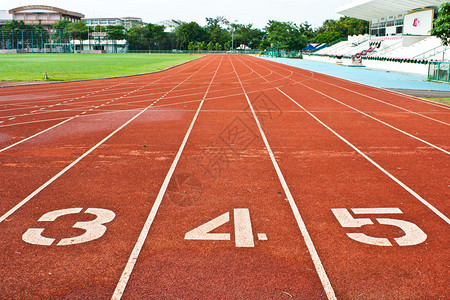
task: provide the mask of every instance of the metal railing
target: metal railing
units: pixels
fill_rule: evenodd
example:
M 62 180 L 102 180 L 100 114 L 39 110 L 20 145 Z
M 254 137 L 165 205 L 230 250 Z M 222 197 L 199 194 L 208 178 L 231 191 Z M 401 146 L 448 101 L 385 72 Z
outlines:
M 379 56 L 385 54 L 389 52 L 397 49 L 401 47 L 402 42 L 400 39 L 400 41 L 389 46 L 378 51 L 377 50 L 372 52 L 369 56 Z
M 428 80 L 434 81 L 445 82 L 450 82 L 450 71 L 449 73 L 450 66 L 450 62 L 431 62 L 429 63 L 428 76 Z
M 418 55 L 414 56 L 414 58 L 422 58 L 424 59 L 435 56 L 439 54 L 447 51 L 447 47 L 445 46 L 440 45 L 432 49 L 426 51 Z

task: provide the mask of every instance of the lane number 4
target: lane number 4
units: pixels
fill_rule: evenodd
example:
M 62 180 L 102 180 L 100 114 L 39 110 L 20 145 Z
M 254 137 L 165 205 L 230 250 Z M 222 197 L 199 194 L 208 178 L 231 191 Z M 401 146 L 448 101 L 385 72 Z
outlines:
M 215 229 L 229 222 L 230 220 L 230 212 L 227 212 L 193 229 L 185 234 L 185 240 L 219 240 L 226 241 L 231 239 L 231 233 L 210 233 Z M 238 208 L 233 210 L 235 232 L 235 247 L 255 247 L 249 210 L 246 208 Z M 258 233 L 258 239 L 263 241 L 267 240 L 267 236 L 263 233 Z
M 96 219 L 89 221 L 77 222 L 71 227 L 76 228 L 83 229 L 86 231 L 79 236 L 61 239 L 57 244 L 57 246 L 63 246 L 84 243 L 97 239 L 104 235 L 107 228 L 104 224 L 111 222 L 115 217 L 115 213 L 107 209 L 95 208 L 88 208 L 84 213 L 96 215 Z M 54 238 L 49 238 L 42 235 L 45 228 L 30 228 L 22 235 L 22 239 L 26 242 L 31 244 L 49 246 L 53 244 L 55 240 Z M 57 218 L 65 215 L 82 213 L 83 208 L 70 208 L 68 209 L 64 209 L 52 211 L 45 214 L 37 221 L 41 222 L 54 222 Z
M 395 242 L 400 246 L 411 246 L 420 244 L 426 240 L 427 236 L 418 226 L 413 223 L 407 221 L 389 218 L 374 218 L 379 224 L 395 226 L 401 229 L 406 234 L 402 237 L 394 238 Z M 342 227 L 347 228 L 359 228 L 365 225 L 374 225 L 374 222 L 368 218 L 354 218 L 346 208 L 333 208 L 332 211 Z M 389 239 L 369 236 L 363 233 L 347 233 L 347 236 L 356 241 L 372 245 L 381 246 L 393 246 Z M 387 214 L 402 214 L 403 212 L 398 208 L 355 208 L 351 210 L 353 214 L 358 215 Z

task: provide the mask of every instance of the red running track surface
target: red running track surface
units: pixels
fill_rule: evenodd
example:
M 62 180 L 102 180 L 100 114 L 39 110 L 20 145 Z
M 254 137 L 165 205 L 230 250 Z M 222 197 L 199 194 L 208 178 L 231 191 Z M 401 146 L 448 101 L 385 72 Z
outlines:
M 43 85 L 0 88 L 0 296 L 9 299 L 40 298 L 278 298 L 329 299 L 448 298 L 450 108 L 446 106 L 249 56 L 233 55 L 211 55 L 160 73 L 122 78 Z

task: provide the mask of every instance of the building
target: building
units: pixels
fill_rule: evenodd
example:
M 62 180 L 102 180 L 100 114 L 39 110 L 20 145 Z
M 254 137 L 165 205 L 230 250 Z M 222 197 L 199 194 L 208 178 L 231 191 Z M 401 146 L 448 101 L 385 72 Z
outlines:
M 140 27 L 146 24 L 140 19 L 142 18 L 132 17 L 125 17 L 121 19 L 123 20 L 123 25 L 124 26 L 126 30 L 128 30 L 133 27 Z
M 370 22 L 370 26 L 369 33 L 373 36 L 412 35 L 420 35 L 424 36 L 429 35 L 432 28 L 435 12 L 440 5 L 448 0 L 358 0 L 337 8 L 336 13 L 346 16 L 365 20 Z
M 93 27 L 100 26 L 104 27 L 111 26 L 122 26 L 127 30 L 131 29 L 130 28 L 144 25 L 144 23 L 141 18 L 133 17 L 125 17 L 123 18 L 84 18 L 83 21 L 85 21 L 88 27 Z
M 9 13 L 12 14 L 12 19 L 16 21 L 23 21 L 27 25 L 41 25 L 45 28 L 50 31 L 53 24 L 57 23 L 62 20 L 68 20 L 74 22 L 79 21 L 85 17 L 83 14 L 75 12 L 68 11 L 60 8 L 48 6 L 40 5 L 31 5 L 19 7 L 9 10 Z
M 12 15 L 6 10 L 0 10 L 0 27 L 6 24 L 7 22 L 12 21 Z

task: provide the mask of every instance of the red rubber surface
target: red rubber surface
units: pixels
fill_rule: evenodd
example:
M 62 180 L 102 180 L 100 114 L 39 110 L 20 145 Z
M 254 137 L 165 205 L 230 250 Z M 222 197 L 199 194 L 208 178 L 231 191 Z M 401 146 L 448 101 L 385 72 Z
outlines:
M 450 107 L 248 56 L 232 55 L 216 56 L 212 55 L 160 73 L 124 78 L 0 89 L 0 297 L 10 299 L 39 298 L 110 298 L 118 288 L 151 210 L 157 213 L 119 296 L 127 299 L 144 298 L 264 298 L 337 299 L 448 298 L 449 196 Z M 53 221 L 37 221 L 46 213 L 67 208 L 100 208 L 114 212 L 115 218 L 107 224 L 103 236 L 84 243 L 58 246 L 61 239 L 82 235 L 86 230 L 71 227 L 76 223 L 96 219 L 93 214 L 79 213 L 62 216 Z M 343 228 L 331 210 L 337 208 L 399 208 L 403 214 L 350 214 L 355 218 L 369 219 L 375 224 L 354 228 Z M 230 233 L 230 240 L 185 240 L 185 233 L 225 213 L 229 213 L 230 221 L 215 229 L 212 233 Z M 401 246 L 394 240 L 406 234 L 400 227 L 380 224 L 378 219 L 395 219 L 414 223 L 427 237 L 417 245 Z M 249 209 L 254 247 L 235 247 L 237 208 Z M 42 235 L 56 240 L 51 246 L 29 244 L 22 236 L 31 228 L 45 228 Z M 347 233 L 364 233 L 369 236 L 388 239 L 393 246 L 379 246 L 352 240 Z M 262 129 L 286 184 L 280 179 L 263 138 Z M 287 187 L 308 232 L 302 234 Z M 172 173 L 166 190 L 162 182 Z M 160 207 L 157 199 L 161 188 L 163 192 Z M 247 97 L 261 126 L 257 125 Z M 267 240 L 258 239 L 260 233 L 266 234 Z M 319 260 L 313 259 L 316 250 Z

